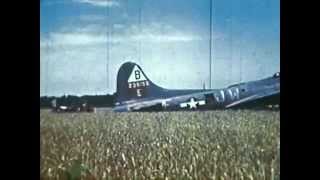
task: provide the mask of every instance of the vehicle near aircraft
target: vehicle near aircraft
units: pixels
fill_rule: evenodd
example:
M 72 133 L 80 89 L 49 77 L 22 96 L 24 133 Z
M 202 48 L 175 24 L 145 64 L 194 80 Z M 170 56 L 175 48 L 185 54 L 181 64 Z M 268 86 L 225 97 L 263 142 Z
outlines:
M 138 64 L 131 62 L 125 62 L 120 68 L 117 75 L 117 87 L 115 107 L 112 109 L 116 112 L 144 111 L 148 111 L 195 110 L 206 110 L 232 108 L 256 108 L 274 105 L 280 106 L 280 72 L 276 73 L 272 76 L 259 80 L 236 84 L 220 89 L 180 89 L 182 90 L 167 89 L 160 87 L 152 82 L 146 75 Z
M 86 103 L 80 103 L 82 104 L 76 103 L 78 104 L 72 104 L 68 106 L 66 105 L 59 105 L 58 106 L 57 101 L 55 98 L 51 103 L 53 113 L 54 112 L 94 112 L 94 108 Z

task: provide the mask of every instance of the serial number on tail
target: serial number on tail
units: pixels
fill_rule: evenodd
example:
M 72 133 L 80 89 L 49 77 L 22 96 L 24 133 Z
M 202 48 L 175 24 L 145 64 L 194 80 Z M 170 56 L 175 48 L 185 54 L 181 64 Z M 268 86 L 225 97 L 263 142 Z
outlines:
M 130 89 L 133 88 L 146 87 L 150 85 L 148 81 L 147 80 L 145 81 L 131 82 L 128 83 L 128 86 Z

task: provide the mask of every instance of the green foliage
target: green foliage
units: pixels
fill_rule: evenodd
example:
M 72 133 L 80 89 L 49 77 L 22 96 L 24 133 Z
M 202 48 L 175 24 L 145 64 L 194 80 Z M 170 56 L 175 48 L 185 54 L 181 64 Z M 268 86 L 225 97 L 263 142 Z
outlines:
M 58 105 L 70 106 L 73 105 L 81 105 L 81 104 L 86 102 L 87 103 L 90 105 L 97 107 L 112 107 L 114 104 L 114 95 L 110 95 L 109 94 L 105 95 L 85 95 L 80 97 L 71 95 L 58 97 L 48 97 L 46 96 L 40 97 L 40 107 L 43 108 L 47 108 L 51 107 L 51 104 L 52 100 L 56 99 Z
M 40 111 L 41 175 L 41 179 L 64 179 L 81 177 L 81 179 L 225 179 L 280 179 L 280 119 L 279 112 L 265 111 L 252 111 L 246 110 L 238 111 L 226 110 L 224 111 L 190 112 L 129 113 L 115 113 L 111 112 L 91 114 L 85 113 L 56 114 L 45 111 Z

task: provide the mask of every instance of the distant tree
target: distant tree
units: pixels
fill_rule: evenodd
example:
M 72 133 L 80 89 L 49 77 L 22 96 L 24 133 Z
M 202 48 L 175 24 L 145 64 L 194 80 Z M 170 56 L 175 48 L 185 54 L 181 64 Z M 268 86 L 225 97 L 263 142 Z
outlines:
M 114 105 L 114 100 L 115 94 L 109 95 L 111 94 L 107 94 L 105 95 L 86 95 L 79 97 L 80 96 L 70 95 L 64 95 L 60 97 L 52 97 L 44 96 L 40 97 L 40 108 L 47 108 L 52 107 L 52 102 L 55 98 L 57 106 L 58 105 L 71 106 L 80 106 L 85 103 L 91 106 L 98 107 L 110 107 Z

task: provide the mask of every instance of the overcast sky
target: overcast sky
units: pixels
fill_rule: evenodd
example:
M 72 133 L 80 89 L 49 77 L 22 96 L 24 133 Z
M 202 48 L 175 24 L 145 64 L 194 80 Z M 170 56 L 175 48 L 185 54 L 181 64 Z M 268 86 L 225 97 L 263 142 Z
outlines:
M 150 79 L 155 83 L 166 88 L 183 89 L 203 88 L 204 83 L 208 89 L 209 83 L 210 0 L 86 0 L 42 0 L 40 8 L 40 59 L 41 63 L 40 96 L 47 95 L 60 96 L 66 94 L 81 95 L 88 94 L 92 95 L 99 94 L 114 93 L 116 88 L 116 73 L 123 62 L 130 61 L 138 63 Z M 212 0 L 212 88 L 221 88 L 235 83 L 259 79 L 269 76 L 280 70 L 280 15 L 279 0 Z M 107 71 L 107 63 L 109 59 L 109 67 Z

